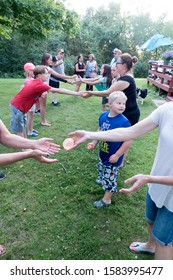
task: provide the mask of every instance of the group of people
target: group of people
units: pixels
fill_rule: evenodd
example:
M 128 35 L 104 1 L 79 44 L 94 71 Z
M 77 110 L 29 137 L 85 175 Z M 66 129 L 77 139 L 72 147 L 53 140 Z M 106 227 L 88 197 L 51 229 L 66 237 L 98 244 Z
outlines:
M 78 64 L 75 68 L 75 74 L 71 76 L 60 74 L 51 67 L 52 55 L 45 53 L 42 59 L 42 65 L 36 66 L 33 70 L 34 79 L 31 79 L 10 102 L 12 115 L 11 122 L 11 130 L 23 137 L 11 134 L 0 121 L 1 143 L 11 147 L 28 149 L 25 151 L 16 153 L 6 159 L 4 155 L 0 156 L 0 166 L 15 162 L 22 159 L 32 157 L 42 162 L 52 163 L 56 161 L 45 157 L 45 155 L 59 152 L 59 146 L 53 143 L 51 139 L 29 140 L 25 138 L 25 134 L 26 120 L 25 116 L 38 99 L 40 99 L 40 106 L 43 116 L 42 125 L 47 125 L 50 123 L 45 120 L 44 110 L 46 102 L 46 93 L 50 92 L 78 96 L 88 98 L 92 96 L 103 97 L 107 98 L 110 111 L 104 111 L 99 118 L 99 128 L 97 132 L 91 132 L 83 130 L 69 133 L 70 136 L 74 138 L 74 145 L 72 149 L 86 141 L 94 140 L 88 144 L 88 149 L 94 149 L 98 141 L 100 146 L 97 183 L 101 185 L 104 191 L 104 195 L 102 199 L 94 202 L 94 207 L 101 208 L 110 205 L 112 196 L 117 190 L 117 179 L 118 171 L 123 161 L 124 155 L 129 148 L 133 139 L 159 127 L 159 139 L 157 152 L 151 173 L 151 175 L 136 175 L 125 181 L 129 183 L 135 182 L 131 188 L 118 190 L 123 193 L 134 192 L 146 183 L 149 183 L 146 198 L 146 217 L 148 228 L 148 240 L 146 243 L 134 242 L 129 246 L 129 250 L 134 253 L 146 253 L 155 254 L 155 259 L 172 259 L 173 255 L 172 245 L 173 239 L 173 175 L 170 155 L 172 150 L 172 132 L 173 105 L 171 102 L 161 106 L 154 111 L 149 117 L 139 122 L 140 112 L 136 98 L 136 85 L 132 70 L 133 66 L 136 62 L 136 58 L 115 48 L 113 54 L 118 56 L 113 58 L 112 65 L 104 64 L 101 69 L 101 78 L 91 76 L 96 70 L 97 65 L 93 57 L 90 57 L 87 67 L 81 66 L 83 62 L 81 57 L 78 58 Z M 73 79 L 74 81 L 65 80 L 65 81 L 76 85 L 76 91 L 59 88 L 59 85 L 55 85 L 56 81 L 52 80 L 54 87 L 48 84 L 48 75 L 62 79 Z M 89 86 L 101 84 L 103 89 L 95 91 Z M 85 91 L 79 91 L 81 83 L 86 83 L 88 86 Z M 0 254 L 4 252 L 5 248 L 1 245 L 0 250 Z M 112 75 L 114 71 L 117 75 Z M 86 78 L 84 80 L 84 71 Z

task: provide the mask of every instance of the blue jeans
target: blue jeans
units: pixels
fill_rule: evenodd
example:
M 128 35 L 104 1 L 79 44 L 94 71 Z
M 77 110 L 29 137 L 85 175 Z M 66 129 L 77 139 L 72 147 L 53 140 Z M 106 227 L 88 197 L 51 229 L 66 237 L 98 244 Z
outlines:
M 154 239 L 159 243 L 162 245 L 167 246 L 171 246 L 173 241 L 173 212 L 171 212 L 164 206 L 160 208 L 158 208 L 147 192 L 146 197 L 146 220 L 151 224 L 153 224 L 152 234 Z

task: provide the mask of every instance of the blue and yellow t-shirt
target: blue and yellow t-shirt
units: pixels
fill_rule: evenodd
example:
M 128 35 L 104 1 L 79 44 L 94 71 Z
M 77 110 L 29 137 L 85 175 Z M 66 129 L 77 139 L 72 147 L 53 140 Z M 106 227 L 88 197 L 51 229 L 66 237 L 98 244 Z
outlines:
M 117 128 L 123 127 L 127 127 L 131 126 L 129 120 L 122 114 L 120 114 L 114 117 L 109 117 L 109 112 L 103 112 L 99 118 L 99 126 L 101 131 L 105 131 L 110 130 Z M 99 155 L 101 160 L 104 165 L 110 165 L 109 159 L 111 155 L 115 154 L 118 149 L 119 149 L 123 142 L 113 142 L 103 141 L 99 141 L 99 146 L 100 150 Z M 116 163 L 113 163 L 114 166 L 120 166 L 122 162 L 123 156 L 123 154 Z

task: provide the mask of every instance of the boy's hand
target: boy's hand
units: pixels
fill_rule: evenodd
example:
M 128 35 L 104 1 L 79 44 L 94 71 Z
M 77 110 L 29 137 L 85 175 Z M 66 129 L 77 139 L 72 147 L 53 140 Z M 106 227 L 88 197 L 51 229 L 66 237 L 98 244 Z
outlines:
M 91 142 L 87 144 L 87 149 L 90 150 L 96 149 L 95 148 L 95 144 L 92 142 Z
M 119 158 L 120 157 L 115 154 L 114 154 L 110 156 L 109 161 L 111 163 L 116 163 L 118 160 Z

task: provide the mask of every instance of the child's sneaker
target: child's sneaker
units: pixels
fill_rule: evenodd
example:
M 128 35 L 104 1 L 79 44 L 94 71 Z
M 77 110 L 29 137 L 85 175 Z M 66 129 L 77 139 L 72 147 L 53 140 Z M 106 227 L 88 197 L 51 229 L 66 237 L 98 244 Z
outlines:
M 34 129 L 33 128 L 33 132 L 37 134 L 38 134 L 38 131 Z
M 6 176 L 4 173 L 0 173 L 0 180 L 4 179 Z
M 33 131 L 31 134 L 27 134 L 28 137 L 37 137 L 39 135 Z
M 95 208 L 101 208 L 111 205 L 111 203 L 106 203 L 101 199 L 102 200 L 95 201 L 93 204 Z

